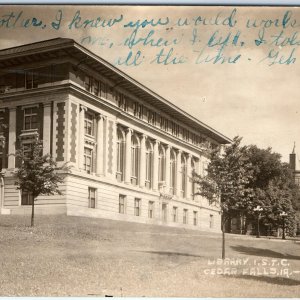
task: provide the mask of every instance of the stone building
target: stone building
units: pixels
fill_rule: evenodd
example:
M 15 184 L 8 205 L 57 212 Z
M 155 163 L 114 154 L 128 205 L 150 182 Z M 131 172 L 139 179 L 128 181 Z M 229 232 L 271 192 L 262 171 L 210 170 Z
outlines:
M 219 207 L 210 205 L 206 199 L 194 195 L 194 186 L 191 179 L 192 172 L 203 173 L 208 163 L 205 151 L 206 147 L 215 147 L 219 145 L 230 143 L 230 139 L 191 116 L 71 39 L 59 38 L 6 49 L 0 51 L 0 162 L 2 171 L 1 198 L 1 213 L 22 214 L 30 212 L 31 195 L 16 189 L 13 171 L 20 165 L 13 155 L 17 149 L 29 149 L 32 139 L 38 134 L 43 141 L 44 153 L 50 153 L 59 164 L 70 162 L 72 169 L 61 186 L 62 195 L 37 197 L 36 206 L 36 213 L 78 215 L 193 228 L 216 231 L 220 231 L 220 220 Z

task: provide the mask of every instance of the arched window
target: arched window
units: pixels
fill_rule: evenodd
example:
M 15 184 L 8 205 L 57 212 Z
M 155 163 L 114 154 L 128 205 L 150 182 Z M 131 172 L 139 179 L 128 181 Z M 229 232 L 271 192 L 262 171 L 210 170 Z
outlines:
M 170 157 L 170 193 L 174 195 L 175 195 L 175 186 L 176 168 L 176 156 L 174 150 L 171 150 Z
M 184 199 L 186 196 L 186 185 L 187 165 L 186 158 L 184 154 L 182 154 L 181 157 L 181 188 L 181 195 Z
M 125 141 L 124 134 L 119 128 L 117 131 L 117 172 L 116 176 L 118 181 L 123 181 L 124 179 L 124 167 L 125 157 L 124 159 L 125 153 Z
M 139 141 L 137 136 L 136 135 L 132 135 L 131 140 L 131 183 L 135 185 L 138 184 L 138 180 L 139 164 Z
M 145 181 L 146 179 L 145 186 L 150 189 L 152 185 L 152 174 L 153 156 L 153 151 L 151 142 L 148 139 L 146 142 L 146 151 L 145 155 L 146 163 L 145 168 L 146 166 L 146 176 Z
M 159 146 L 158 164 L 158 179 L 159 183 L 161 183 L 165 181 L 165 151 L 162 145 Z

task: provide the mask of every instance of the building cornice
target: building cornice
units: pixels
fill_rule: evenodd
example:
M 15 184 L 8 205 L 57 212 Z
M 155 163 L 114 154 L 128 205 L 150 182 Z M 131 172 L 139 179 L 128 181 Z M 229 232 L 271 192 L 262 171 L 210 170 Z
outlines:
M 18 56 L 19 60 L 21 57 L 30 55 L 32 60 L 36 54 L 36 59 L 39 60 L 47 55 L 51 58 L 60 56 L 60 53 L 73 57 L 96 70 L 100 70 L 108 77 L 119 84 L 119 86 L 132 92 L 145 101 L 157 107 L 161 110 L 167 112 L 175 118 L 191 127 L 195 128 L 204 134 L 222 144 L 230 143 L 233 141 L 211 127 L 203 123 L 170 102 L 128 75 L 115 67 L 106 61 L 71 39 L 59 38 L 7 49 L 0 51 L 0 68 L 9 67 Z

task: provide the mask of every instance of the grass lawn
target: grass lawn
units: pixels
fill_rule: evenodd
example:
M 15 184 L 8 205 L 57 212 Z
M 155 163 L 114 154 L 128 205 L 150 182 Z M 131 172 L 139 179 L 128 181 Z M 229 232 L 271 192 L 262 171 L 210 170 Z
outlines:
M 0 215 L 0 296 L 103 296 L 107 295 L 120 296 L 205 297 L 300 297 L 300 243 L 294 240 L 284 241 L 234 235 L 227 235 L 226 253 L 227 259 L 221 266 L 221 235 L 188 230 L 99 219 L 59 216 L 36 216 L 36 228 L 29 228 L 30 216 L 4 216 Z

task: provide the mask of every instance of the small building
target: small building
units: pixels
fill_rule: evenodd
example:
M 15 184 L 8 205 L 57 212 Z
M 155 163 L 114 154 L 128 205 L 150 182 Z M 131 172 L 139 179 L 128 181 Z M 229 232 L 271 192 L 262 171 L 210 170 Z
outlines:
M 50 153 L 59 165 L 68 162 L 73 167 L 61 186 L 62 195 L 46 196 L 38 197 L 35 205 L 36 213 L 47 214 L 62 214 L 105 218 L 192 228 L 196 229 L 216 231 L 220 231 L 220 214 L 219 207 L 208 203 L 207 199 L 194 195 L 195 186 L 192 181 L 192 172 L 204 173 L 208 163 L 207 148 L 231 143 L 230 139 L 191 116 L 71 39 L 58 38 L 6 49 L 0 51 L 0 166 L 2 170 L 1 199 L 1 213 L 19 214 L 30 213 L 31 194 L 16 189 L 14 171 L 21 164 L 13 155 L 18 148 L 26 151 L 37 134 L 43 140 L 44 154 Z

